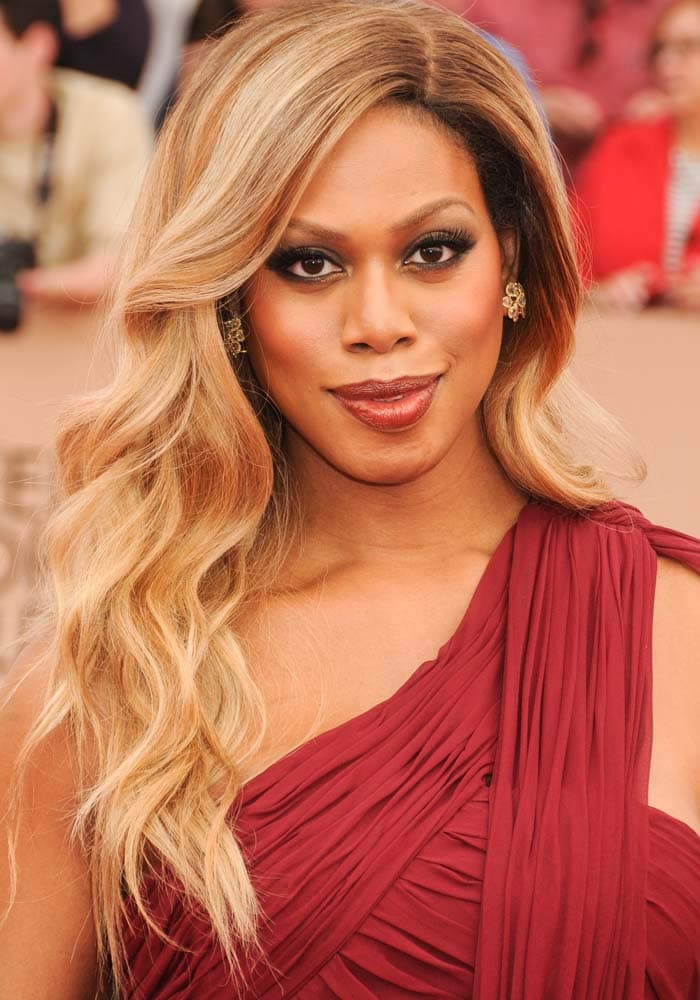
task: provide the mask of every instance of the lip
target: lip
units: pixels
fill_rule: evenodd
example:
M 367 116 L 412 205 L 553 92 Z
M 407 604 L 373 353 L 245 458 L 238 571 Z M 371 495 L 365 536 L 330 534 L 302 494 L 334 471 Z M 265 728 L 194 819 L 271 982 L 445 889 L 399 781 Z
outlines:
M 440 376 L 434 373 L 426 376 L 402 376 L 389 381 L 371 380 L 344 385 L 331 390 L 333 394 L 345 399 L 371 399 L 384 401 L 392 397 L 425 388 L 437 380 Z
M 383 431 L 398 431 L 414 426 L 428 411 L 432 403 L 441 374 L 433 374 L 425 376 L 404 376 L 388 381 L 372 380 L 344 385 L 330 391 L 353 417 L 371 428 Z

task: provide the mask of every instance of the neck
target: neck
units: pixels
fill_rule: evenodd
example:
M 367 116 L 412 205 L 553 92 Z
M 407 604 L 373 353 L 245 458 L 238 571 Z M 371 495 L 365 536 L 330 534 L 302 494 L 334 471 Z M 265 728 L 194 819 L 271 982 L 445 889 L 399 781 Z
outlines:
M 676 127 L 676 140 L 678 145 L 682 148 L 695 153 L 700 152 L 700 108 L 693 114 L 678 120 Z
M 51 103 L 50 94 L 47 86 L 39 82 L 35 87 L 19 92 L 5 102 L 0 115 L 0 140 L 11 140 L 33 138 L 39 136 L 45 131 L 49 118 Z
M 514 487 L 488 449 L 478 428 L 472 431 L 433 468 L 412 482 L 389 486 L 355 481 L 327 464 L 301 440 L 293 436 L 287 450 L 300 491 L 304 527 L 303 555 L 291 575 L 313 573 L 341 564 L 373 563 L 390 567 L 443 562 L 470 550 L 491 555 L 527 498 Z

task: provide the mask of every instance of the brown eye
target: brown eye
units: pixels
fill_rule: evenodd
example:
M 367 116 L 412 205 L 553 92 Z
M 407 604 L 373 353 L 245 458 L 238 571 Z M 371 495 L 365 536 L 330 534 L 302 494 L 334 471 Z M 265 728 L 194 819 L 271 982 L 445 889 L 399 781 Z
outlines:
M 321 252 L 308 252 L 298 254 L 290 264 L 284 266 L 284 270 L 296 277 L 301 278 L 327 277 L 335 273 L 340 273 L 340 269 Z
M 324 259 L 321 255 L 313 255 L 302 258 L 299 262 L 307 273 L 313 275 L 318 275 L 323 271 Z
M 416 249 L 407 260 L 407 263 L 423 263 L 428 265 L 432 265 L 445 263 L 453 257 L 457 255 L 455 248 L 443 243 L 437 243 L 435 244 L 427 244 Z
M 435 246 L 431 247 L 422 247 L 419 252 L 423 260 L 427 263 L 437 263 L 442 259 L 443 247 L 439 246 Z

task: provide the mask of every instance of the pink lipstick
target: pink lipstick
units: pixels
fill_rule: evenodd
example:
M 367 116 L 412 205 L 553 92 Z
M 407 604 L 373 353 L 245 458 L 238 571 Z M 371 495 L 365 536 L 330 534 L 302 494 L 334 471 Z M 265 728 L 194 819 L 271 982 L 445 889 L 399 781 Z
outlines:
M 406 429 L 416 424 L 427 412 L 432 402 L 440 376 L 435 374 L 426 376 L 405 376 L 389 381 L 368 381 L 341 386 L 331 391 L 345 409 L 359 421 L 375 429 L 383 431 L 394 431 Z

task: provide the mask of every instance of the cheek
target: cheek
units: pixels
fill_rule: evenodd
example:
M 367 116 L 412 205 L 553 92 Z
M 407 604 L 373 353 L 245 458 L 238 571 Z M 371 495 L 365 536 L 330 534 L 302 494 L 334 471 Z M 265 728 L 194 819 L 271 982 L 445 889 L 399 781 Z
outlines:
M 438 307 L 431 316 L 430 325 L 448 353 L 456 359 L 470 358 L 473 362 L 483 354 L 487 358 L 499 350 L 503 321 L 503 310 L 502 301 L 504 289 L 498 264 L 489 261 L 482 266 L 471 269 L 465 282 L 456 284 L 448 296 L 441 297 Z
M 247 347 L 252 366 L 261 385 L 275 398 L 286 395 L 284 387 L 288 385 L 297 399 L 300 390 L 314 383 L 323 355 L 323 346 L 327 341 L 327 324 L 323 322 L 323 314 L 315 304 L 311 307 L 311 297 L 288 294 L 276 287 L 272 288 L 272 282 L 262 277 L 245 297 L 250 333 Z

